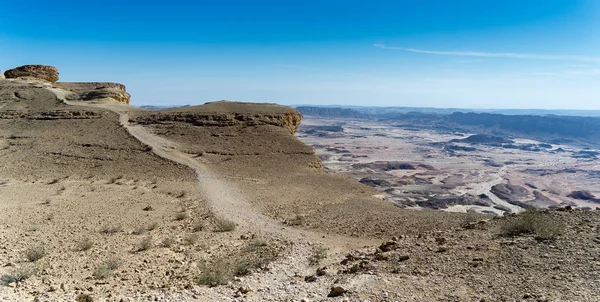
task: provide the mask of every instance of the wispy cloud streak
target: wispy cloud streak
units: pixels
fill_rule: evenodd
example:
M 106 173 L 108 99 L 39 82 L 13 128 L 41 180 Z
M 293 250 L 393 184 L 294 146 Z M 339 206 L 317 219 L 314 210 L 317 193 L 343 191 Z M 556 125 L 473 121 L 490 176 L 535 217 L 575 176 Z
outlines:
M 514 53 L 479 52 L 475 51 L 437 51 L 398 47 L 393 47 L 382 44 L 374 44 L 373 46 L 381 49 L 402 51 L 425 54 L 453 56 L 470 57 L 499 58 L 522 59 L 547 60 L 579 61 L 588 62 L 600 62 L 600 57 L 572 56 L 574 55 L 554 55 L 536 54 Z

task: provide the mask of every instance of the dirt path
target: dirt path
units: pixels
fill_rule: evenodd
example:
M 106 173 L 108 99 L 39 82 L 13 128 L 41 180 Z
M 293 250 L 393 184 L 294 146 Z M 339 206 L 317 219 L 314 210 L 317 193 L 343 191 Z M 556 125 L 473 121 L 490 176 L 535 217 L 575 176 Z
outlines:
M 66 104 L 76 106 L 100 107 L 118 113 L 120 122 L 133 137 L 146 145 L 150 146 L 155 154 L 163 158 L 188 166 L 196 172 L 199 187 L 205 200 L 217 216 L 236 222 L 239 228 L 249 232 L 265 235 L 287 241 L 290 245 L 289 254 L 285 257 L 270 264 L 270 270 L 266 273 L 258 275 L 251 275 L 246 278 L 245 283 L 252 288 L 265 288 L 265 295 L 269 295 L 269 284 L 296 284 L 286 290 L 285 295 L 290 298 L 301 296 L 308 290 L 309 284 L 297 284 L 297 276 L 313 273 L 315 269 L 311 267 L 309 258 L 317 248 L 322 247 L 327 249 L 331 261 L 349 250 L 362 248 L 367 245 L 371 246 L 381 242 L 377 240 L 361 239 L 321 233 L 308 230 L 293 228 L 286 226 L 257 211 L 231 180 L 216 175 L 207 166 L 198 159 L 177 149 L 177 144 L 154 134 L 146 127 L 129 123 L 129 111 L 141 109 L 119 104 L 87 104 L 80 102 L 69 102 L 64 99 L 64 94 L 69 92 L 58 89 L 50 89 Z M 257 295 L 252 297 L 249 301 L 264 301 L 267 296 Z M 282 294 L 278 293 L 280 299 Z

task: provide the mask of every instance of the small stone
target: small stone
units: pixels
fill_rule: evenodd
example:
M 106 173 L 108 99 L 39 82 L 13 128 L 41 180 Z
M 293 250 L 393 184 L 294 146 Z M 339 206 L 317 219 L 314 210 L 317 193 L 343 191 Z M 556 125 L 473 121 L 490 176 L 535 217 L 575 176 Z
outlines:
M 446 247 L 441 247 L 437 249 L 436 253 L 440 253 L 447 252 L 448 250 L 448 248 Z
M 94 301 L 92 297 L 93 296 L 91 296 L 87 294 L 80 294 L 76 296 L 75 300 L 78 302 L 92 302 Z
M 315 275 L 309 275 L 311 276 L 306 276 L 304 280 L 306 281 L 304 282 L 316 282 L 318 279 L 319 278 Z
M 328 297 L 337 297 L 341 296 L 346 293 L 346 290 L 343 288 L 339 286 L 335 286 L 337 287 L 332 287 L 329 294 L 328 293 Z
M 237 289 L 239 290 L 238 291 L 243 294 L 246 294 L 253 291 L 250 287 L 241 287 Z
M 389 241 L 380 245 L 379 248 L 382 252 L 386 252 L 397 249 L 398 247 L 398 243 L 393 241 Z
M 400 262 L 402 262 L 410 259 L 410 256 L 408 255 L 401 255 L 398 260 Z
M 319 276 L 324 276 L 328 274 L 327 269 L 327 267 L 322 267 L 318 269 L 317 268 L 316 275 Z
M 446 243 L 447 241 L 447 239 L 443 237 L 438 237 L 436 238 L 435 239 L 435 240 L 438 245 L 442 245 Z

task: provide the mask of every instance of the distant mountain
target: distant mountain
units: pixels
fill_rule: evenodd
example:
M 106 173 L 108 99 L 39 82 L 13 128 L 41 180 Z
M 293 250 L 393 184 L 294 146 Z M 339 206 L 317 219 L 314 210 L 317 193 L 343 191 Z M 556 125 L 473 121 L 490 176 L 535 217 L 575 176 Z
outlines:
M 138 107 L 141 108 L 149 110 L 161 110 L 172 109 L 176 108 L 187 107 L 191 105 L 173 106 L 161 106 L 147 105 L 143 105 Z
M 339 107 L 320 107 L 304 106 L 300 106 L 295 108 L 303 114 L 303 115 L 310 116 L 338 117 L 347 118 L 368 118 L 368 115 L 357 111 L 352 109 Z
M 411 112 L 433 114 L 451 114 L 456 112 L 469 113 L 492 113 L 508 115 L 526 115 L 547 116 L 551 115 L 566 116 L 600 117 L 600 110 L 577 110 L 559 109 L 555 110 L 539 109 L 480 109 L 458 108 L 444 108 L 422 107 L 397 107 L 355 106 L 333 105 L 324 106 L 308 105 L 298 105 L 297 108 L 302 107 L 329 108 L 338 108 L 349 109 L 369 115 L 371 117 L 385 117 L 396 114 L 403 114 Z

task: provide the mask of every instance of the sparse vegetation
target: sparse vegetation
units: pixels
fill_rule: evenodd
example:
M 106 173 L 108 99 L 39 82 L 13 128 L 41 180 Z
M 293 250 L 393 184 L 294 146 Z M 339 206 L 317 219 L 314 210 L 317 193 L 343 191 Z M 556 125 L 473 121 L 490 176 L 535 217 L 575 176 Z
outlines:
M 167 236 L 169 237 L 164 238 L 161 244 L 164 247 L 168 248 L 172 246 L 176 243 L 176 239 L 172 236 Z
M 119 184 L 116 182 L 124 177 L 121 175 L 119 176 L 110 178 L 107 183 L 108 184 L 114 184 L 116 183 Z
M 304 224 L 305 218 L 299 214 L 296 214 L 294 217 L 285 221 L 285 224 L 289 226 L 300 226 Z
M 181 221 L 186 219 L 190 216 L 189 215 L 186 211 L 182 211 L 182 212 L 177 213 L 175 217 L 176 222 L 177 221 Z
M 147 232 L 147 228 L 143 226 L 140 226 L 136 228 L 133 232 L 134 235 L 141 235 L 146 233 Z
M 188 245 L 193 245 L 197 243 L 199 238 L 200 237 L 196 234 L 188 234 L 188 235 L 184 237 L 184 244 L 190 246 Z
M 154 229 L 158 228 L 159 224 L 156 222 L 151 223 L 149 226 L 148 224 L 147 230 L 149 231 L 156 230 Z
M 94 242 L 88 237 L 87 237 L 83 239 L 83 240 L 76 243 L 76 248 L 75 246 L 76 251 L 86 251 L 92 248 L 94 244 Z
M 114 271 L 119 267 L 120 267 L 121 263 L 120 259 L 116 258 L 111 258 L 98 267 L 93 273 L 93 277 L 99 279 L 103 279 L 108 278 L 114 275 Z
M 10 283 L 16 283 L 17 285 L 35 274 L 37 270 L 34 265 L 23 265 L 12 269 L 6 274 L 0 275 L 0 283 L 6 285 Z
M 541 211 L 533 209 L 529 209 L 513 217 L 507 219 L 502 229 L 502 235 L 509 236 L 516 236 L 524 234 L 533 234 L 538 240 L 554 240 L 561 234 L 564 227 L 563 223 L 560 221 L 551 217 L 549 213 L 545 213 Z
M 99 279 L 105 279 L 110 277 L 114 275 L 114 271 L 111 270 L 107 267 L 103 265 L 102 265 L 95 269 L 92 275 L 94 278 Z
M 225 218 L 219 217 L 215 217 L 215 231 L 218 232 L 229 232 L 235 230 L 236 226 L 236 223 Z
M 202 271 L 200 275 L 197 279 L 197 282 L 202 285 L 206 285 L 212 287 L 223 285 L 227 284 L 232 277 L 231 265 L 227 262 L 219 258 L 211 264 L 205 263 L 199 266 Z
M 327 251 L 324 247 L 320 246 L 316 248 L 315 248 L 312 253 L 308 259 L 311 266 L 318 265 L 323 259 L 327 258 Z
M 148 250 L 152 248 L 153 246 L 153 240 L 152 236 L 147 236 L 140 242 L 135 250 L 136 252 L 140 252 Z
M 40 230 L 40 226 L 38 225 L 33 225 L 29 227 L 28 230 L 30 232 L 35 232 Z
M 263 247 L 265 247 L 267 246 L 267 242 L 266 241 L 259 239 L 255 239 L 257 240 L 253 240 L 250 242 L 248 244 L 243 250 L 244 253 L 249 253 L 254 252 L 259 250 Z
M 121 225 L 106 225 L 101 229 L 101 233 L 108 234 L 112 234 L 123 231 Z
M 252 270 L 257 268 L 258 267 L 257 263 L 251 261 L 243 260 L 244 261 L 239 261 L 235 266 L 233 272 L 235 276 L 245 276 L 250 274 Z
M 204 224 L 201 222 L 197 222 L 193 224 L 192 228 L 194 232 L 199 232 L 203 230 L 204 228 Z
M 31 262 L 34 262 L 39 260 L 45 256 L 46 252 L 43 246 L 39 245 L 38 245 L 31 247 L 24 251 L 24 255 L 27 260 Z

